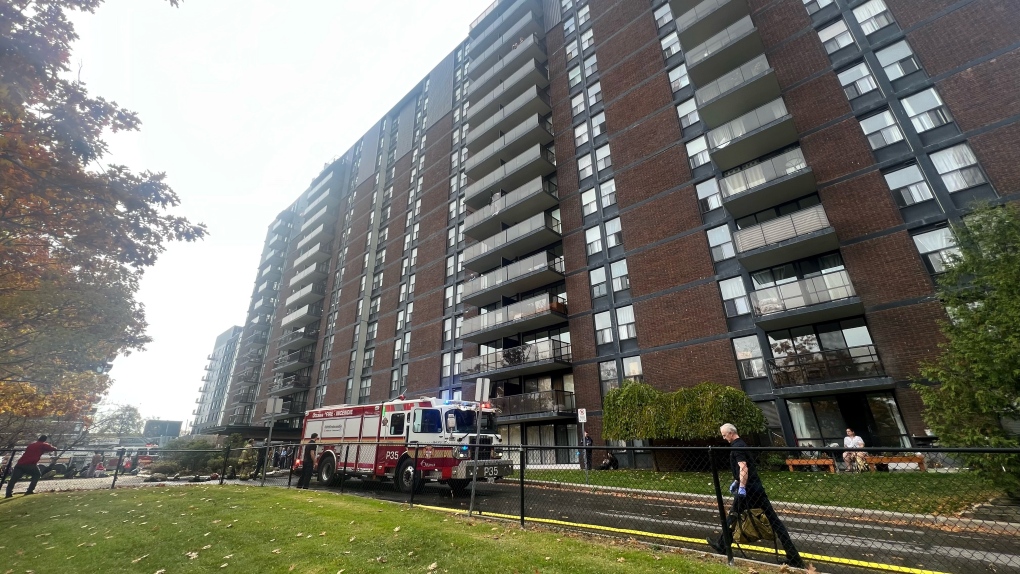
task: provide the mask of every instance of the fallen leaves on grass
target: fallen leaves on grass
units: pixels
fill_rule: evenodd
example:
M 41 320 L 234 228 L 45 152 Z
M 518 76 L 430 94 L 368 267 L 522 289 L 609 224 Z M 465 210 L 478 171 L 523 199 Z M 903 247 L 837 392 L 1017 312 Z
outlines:
M 148 554 L 141 556 L 131 561 L 133 564 L 136 563 L 140 562 L 140 561 L 149 556 Z

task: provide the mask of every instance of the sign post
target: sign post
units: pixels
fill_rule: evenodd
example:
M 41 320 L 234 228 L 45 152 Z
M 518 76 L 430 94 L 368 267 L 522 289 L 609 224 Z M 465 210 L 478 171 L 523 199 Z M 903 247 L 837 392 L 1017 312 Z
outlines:
M 477 480 L 480 443 L 482 408 L 482 403 L 488 399 L 490 390 L 490 378 L 480 378 L 476 380 L 475 392 L 476 410 L 476 429 L 474 453 L 474 466 L 472 470 L 473 477 L 471 483 L 471 494 L 469 506 L 469 517 L 473 512 Z
M 262 448 L 264 449 L 265 459 L 262 468 L 262 474 L 260 486 L 264 486 L 268 464 L 271 459 L 269 453 L 269 449 L 271 444 L 272 432 L 275 425 L 275 416 L 282 413 L 283 399 L 279 397 L 271 397 L 267 399 L 266 412 L 270 417 L 270 425 L 266 441 Z
M 585 471 L 586 484 L 589 484 L 589 473 L 590 469 L 589 458 L 590 447 L 586 444 L 585 425 L 587 419 L 585 408 L 579 408 L 577 411 L 577 417 L 578 421 L 581 425 L 583 466 Z

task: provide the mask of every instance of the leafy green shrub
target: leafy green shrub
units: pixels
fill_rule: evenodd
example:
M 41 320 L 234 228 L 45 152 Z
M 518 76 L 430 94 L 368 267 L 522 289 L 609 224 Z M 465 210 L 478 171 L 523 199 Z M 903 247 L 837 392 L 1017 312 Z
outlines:
M 159 461 L 151 464 L 146 468 L 152 475 L 157 473 L 167 475 L 171 475 L 175 474 L 181 470 L 180 466 L 177 462 L 171 461 Z

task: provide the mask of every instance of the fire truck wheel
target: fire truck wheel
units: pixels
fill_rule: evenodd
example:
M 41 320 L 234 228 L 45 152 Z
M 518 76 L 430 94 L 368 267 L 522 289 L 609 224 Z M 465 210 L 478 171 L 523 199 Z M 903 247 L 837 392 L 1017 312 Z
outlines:
M 335 463 L 331 457 L 326 456 L 319 462 L 318 473 L 318 482 L 330 486 L 334 486 L 339 483 L 340 475 L 336 471 Z
M 421 492 L 424 486 L 424 481 L 421 477 L 420 471 L 414 470 L 414 461 L 410 458 L 406 458 L 400 464 L 398 468 L 394 483 L 398 491 L 406 494 L 411 492 L 412 488 L 416 492 Z
M 462 493 L 469 487 L 470 483 L 470 479 L 452 479 L 447 482 L 451 489 L 454 494 L 458 494 Z

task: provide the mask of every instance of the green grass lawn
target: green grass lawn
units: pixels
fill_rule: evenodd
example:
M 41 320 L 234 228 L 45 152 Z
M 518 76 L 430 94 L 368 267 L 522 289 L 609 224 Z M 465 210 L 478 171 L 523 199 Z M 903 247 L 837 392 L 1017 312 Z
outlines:
M 271 572 L 334 573 L 390 572 L 457 573 L 474 572 L 525 573 L 639 573 L 648 572 L 715 573 L 733 572 L 719 561 L 698 559 L 699 553 L 680 554 L 623 541 L 533 527 L 523 530 L 513 523 L 483 520 L 325 492 L 235 486 L 195 485 L 17 496 L 0 502 L 0 564 L 6 572 L 140 573 L 221 572 L 267 573 Z
M 763 472 L 763 482 L 772 501 L 780 501 L 926 514 L 950 515 L 992 498 L 1006 495 L 1004 490 L 975 474 L 966 472 L 947 473 L 895 472 L 862 473 L 792 472 Z M 612 471 L 593 471 L 589 473 L 589 482 L 593 485 L 655 490 L 671 492 L 715 495 L 712 474 L 707 472 L 660 472 L 627 469 Z M 526 477 L 530 480 L 585 484 L 585 473 L 581 470 L 526 470 Z M 730 483 L 728 475 L 722 471 L 719 478 L 725 495 Z

